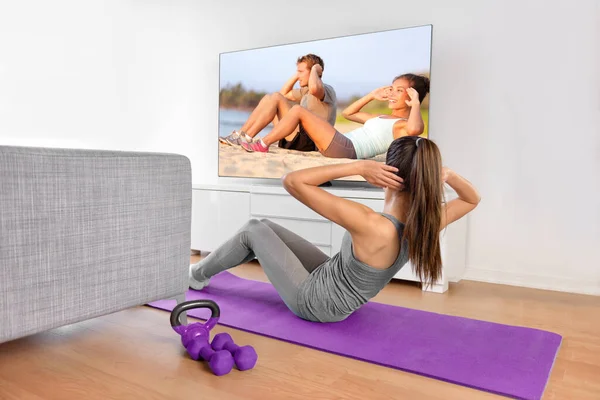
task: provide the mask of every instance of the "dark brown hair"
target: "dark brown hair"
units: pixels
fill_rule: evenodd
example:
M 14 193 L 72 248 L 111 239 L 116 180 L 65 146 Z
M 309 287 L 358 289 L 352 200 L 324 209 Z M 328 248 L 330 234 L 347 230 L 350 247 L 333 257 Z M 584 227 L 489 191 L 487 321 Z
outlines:
M 308 54 L 298 58 L 297 63 L 298 64 L 304 62 L 306 63 L 308 69 L 310 70 L 314 65 L 319 64 L 322 68 L 324 72 L 324 63 L 322 59 L 318 56 L 314 54 Z
M 399 169 L 398 174 L 404 181 L 404 190 L 409 193 L 409 208 L 406 219 L 402 240 L 408 244 L 409 254 L 409 259 L 417 275 L 423 284 L 433 284 L 440 278 L 442 265 L 439 239 L 442 220 L 443 185 L 441 176 L 442 168 L 441 154 L 437 145 L 433 142 L 425 138 L 406 136 L 394 140 L 388 150 L 385 163 Z
M 392 82 L 394 82 L 399 79 L 404 79 L 410 82 L 410 87 L 415 89 L 419 95 L 419 101 L 422 102 L 427 94 L 429 93 L 430 89 L 430 81 L 427 77 L 410 73 L 400 75 L 394 78 Z

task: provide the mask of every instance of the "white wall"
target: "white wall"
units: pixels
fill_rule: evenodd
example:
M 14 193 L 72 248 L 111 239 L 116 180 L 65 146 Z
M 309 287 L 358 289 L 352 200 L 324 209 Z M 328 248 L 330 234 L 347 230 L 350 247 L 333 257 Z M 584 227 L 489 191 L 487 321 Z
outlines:
M 431 134 L 442 148 L 446 163 L 470 179 L 480 190 L 484 200 L 469 220 L 468 278 L 546 288 L 600 294 L 600 48 L 600 1 L 580 0 L 575 8 L 571 3 L 540 1 L 395 1 L 363 2 L 308 0 L 289 4 L 271 0 L 214 2 L 186 1 L 56 1 L 51 3 L 40 1 L 3 2 L 0 8 L 0 143 L 70 143 L 84 146 L 181 152 L 192 158 L 195 183 L 217 182 L 218 53 L 220 52 L 433 23 Z
M 205 107 L 206 95 L 209 86 L 202 71 L 203 63 L 211 57 L 201 55 L 205 41 L 200 27 L 202 14 L 193 1 L 93 1 L 61 0 L 52 2 L 27 0 L 16 2 L 5 1 L 0 4 L 0 144 L 53 146 L 177 152 L 198 157 L 190 149 L 195 136 L 202 130 L 201 124 L 206 118 L 199 115 Z

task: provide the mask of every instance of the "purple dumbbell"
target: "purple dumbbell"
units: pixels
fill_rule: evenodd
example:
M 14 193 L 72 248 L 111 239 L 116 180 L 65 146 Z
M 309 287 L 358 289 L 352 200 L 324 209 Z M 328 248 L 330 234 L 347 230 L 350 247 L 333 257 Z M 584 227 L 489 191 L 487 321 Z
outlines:
M 222 350 L 227 342 L 233 342 L 233 339 L 228 333 L 224 332 L 216 335 L 215 335 L 211 344 L 211 347 L 216 351 Z
M 227 333 L 220 333 L 215 336 L 211 345 L 215 351 L 225 350 L 231 353 L 235 362 L 236 367 L 241 371 L 252 369 L 256 365 L 257 359 L 257 354 L 254 348 L 250 346 L 239 346 L 235 344 L 231 336 Z
M 200 351 L 200 357 L 204 360 L 208 361 L 210 369 L 215 375 L 220 376 L 227 374 L 233 369 L 234 364 L 234 360 L 230 352 L 225 350 L 217 351 L 215 352 L 207 343 Z

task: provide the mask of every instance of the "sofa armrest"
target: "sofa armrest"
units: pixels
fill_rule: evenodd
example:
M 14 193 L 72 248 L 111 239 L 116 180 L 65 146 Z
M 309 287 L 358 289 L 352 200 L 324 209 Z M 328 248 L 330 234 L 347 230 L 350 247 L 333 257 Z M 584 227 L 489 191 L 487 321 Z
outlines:
M 113 312 L 159 299 L 171 298 L 186 291 L 191 248 L 191 169 L 189 160 L 184 156 L 172 154 L 71 149 L 59 149 L 0 146 L 0 322 L 0 342 Z

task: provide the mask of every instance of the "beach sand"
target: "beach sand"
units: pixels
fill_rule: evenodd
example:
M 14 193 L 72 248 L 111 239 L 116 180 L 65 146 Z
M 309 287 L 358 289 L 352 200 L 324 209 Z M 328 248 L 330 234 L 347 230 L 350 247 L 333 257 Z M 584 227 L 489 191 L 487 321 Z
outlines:
M 318 152 L 303 152 L 279 148 L 275 145 L 271 146 L 268 153 L 253 153 L 247 152 L 240 146 L 231 146 L 219 143 L 219 175 L 230 177 L 271 178 L 279 179 L 287 173 L 302 169 L 319 166 L 352 162 L 357 160 L 345 159 L 326 158 Z M 359 124 L 336 124 L 336 128 L 343 134 Z M 340 180 L 366 181 L 360 176 L 344 177 Z M 371 159 L 381 162 L 385 161 L 385 153 Z

